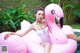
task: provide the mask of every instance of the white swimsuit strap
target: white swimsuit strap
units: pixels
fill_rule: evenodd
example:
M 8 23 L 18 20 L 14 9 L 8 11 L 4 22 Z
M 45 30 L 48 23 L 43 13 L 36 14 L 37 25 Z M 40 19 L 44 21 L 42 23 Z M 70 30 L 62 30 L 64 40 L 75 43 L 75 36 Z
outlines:
M 34 26 L 36 30 L 38 30 L 34 22 L 33 25 Z

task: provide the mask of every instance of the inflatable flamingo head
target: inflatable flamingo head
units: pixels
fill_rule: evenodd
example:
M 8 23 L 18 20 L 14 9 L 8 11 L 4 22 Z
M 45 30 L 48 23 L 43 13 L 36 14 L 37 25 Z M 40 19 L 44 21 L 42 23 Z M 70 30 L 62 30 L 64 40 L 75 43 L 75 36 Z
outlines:
M 62 8 L 57 4 L 52 4 L 54 3 L 47 5 L 45 8 L 45 17 L 46 21 L 53 21 L 56 17 L 57 19 L 60 23 L 61 27 L 63 26 L 63 18 L 64 16 Z

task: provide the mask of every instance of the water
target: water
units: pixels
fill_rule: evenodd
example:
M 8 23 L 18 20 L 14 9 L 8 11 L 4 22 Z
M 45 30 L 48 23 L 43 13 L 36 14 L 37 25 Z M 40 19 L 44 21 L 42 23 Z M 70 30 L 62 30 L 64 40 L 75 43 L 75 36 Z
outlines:
M 77 36 L 80 37 L 80 30 L 79 29 L 75 29 L 74 31 Z M 76 43 L 78 43 L 78 44 L 77 48 L 76 53 L 80 53 L 80 41 Z
M 77 48 L 76 53 L 80 53 L 80 42 L 77 42 L 78 44 Z

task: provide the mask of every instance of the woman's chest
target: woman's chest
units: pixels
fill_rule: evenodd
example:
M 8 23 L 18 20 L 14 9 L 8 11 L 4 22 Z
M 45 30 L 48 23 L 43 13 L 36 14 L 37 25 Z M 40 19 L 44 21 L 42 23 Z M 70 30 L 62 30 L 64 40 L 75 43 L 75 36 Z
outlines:
M 36 25 L 37 30 L 43 30 L 47 27 L 46 26 L 42 24 L 40 25 Z

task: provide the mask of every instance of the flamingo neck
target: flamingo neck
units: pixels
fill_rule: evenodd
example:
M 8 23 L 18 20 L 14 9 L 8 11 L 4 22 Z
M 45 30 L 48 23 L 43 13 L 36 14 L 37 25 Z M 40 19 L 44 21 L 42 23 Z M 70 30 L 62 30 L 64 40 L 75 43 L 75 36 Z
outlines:
M 49 22 L 51 21 L 47 22 L 48 27 L 51 33 L 56 29 L 60 28 L 55 24 L 57 23 L 53 22 Z

